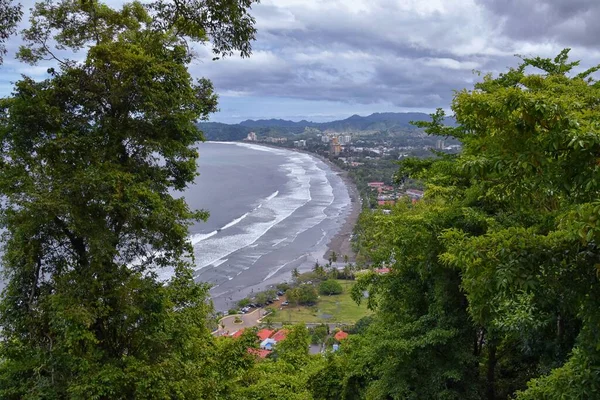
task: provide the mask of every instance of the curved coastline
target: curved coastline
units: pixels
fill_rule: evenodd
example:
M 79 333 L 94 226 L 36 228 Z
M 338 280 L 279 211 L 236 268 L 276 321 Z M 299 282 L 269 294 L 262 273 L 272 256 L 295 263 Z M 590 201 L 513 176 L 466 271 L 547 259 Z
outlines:
M 222 311 L 234 307 L 238 300 L 287 280 L 291 279 L 291 272 L 295 267 L 302 271 L 310 270 L 316 262 L 325 263 L 330 253 L 334 251 L 341 256 L 345 254 L 353 261 L 354 255 L 351 248 L 350 239 L 361 208 L 357 190 L 344 171 L 324 158 L 310 152 L 252 143 L 236 142 L 217 142 L 223 144 L 238 145 L 260 151 L 276 152 L 297 161 L 300 175 L 308 174 L 312 171 L 319 171 L 317 179 L 313 174 L 308 184 L 325 185 L 335 192 L 315 200 L 312 206 L 322 210 L 321 217 L 313 213 L 310 217 L 314 222 L 304 229 L 289 231 L 285 231 L 285 225 L 272 227 L 281 236 L 271 246 L 279 251 L 279 257 L 267 253 L 253 252 L 252 246 L 247 246 L 242 252 L 246 260 L 251 259 L 251 265 L 240 269 L 235 265 L 235 255 L 225 257 L 229 263 L 217 269 L 215 265 L 200 268 L 197 275 L 198 280 L 212 282 L 211 296 L 216 309 Z M 298 250 L 302 243 L 310 245 L 299 254 Z M 307 167 L 306 155 L 315 161 L 308 161 L 309 170 L 304 169 Z M 285 246 L 295 244 L 295 248 L 289 249 Z M 282 260 L 282 254 L 287 254 L 288 259 Z M 296 214 L 295 219 L 304 217 Z M 288 153 L 297 155 L 289 157 Z

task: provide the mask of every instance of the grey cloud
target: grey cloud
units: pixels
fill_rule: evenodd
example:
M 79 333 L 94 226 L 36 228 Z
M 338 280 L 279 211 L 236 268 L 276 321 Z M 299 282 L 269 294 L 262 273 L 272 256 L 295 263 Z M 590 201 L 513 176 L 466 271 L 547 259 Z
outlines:
M 522 40 L 551 41 L 567 46 L 574 46 L 578 45 L 599 48 L 600 44 L 598 40 L 600 33 L 600 1 L 596 0 L 478 0 L 480 4 L 489 10 L 491 14 L 502 20 L 504 33 L 511 38 Z

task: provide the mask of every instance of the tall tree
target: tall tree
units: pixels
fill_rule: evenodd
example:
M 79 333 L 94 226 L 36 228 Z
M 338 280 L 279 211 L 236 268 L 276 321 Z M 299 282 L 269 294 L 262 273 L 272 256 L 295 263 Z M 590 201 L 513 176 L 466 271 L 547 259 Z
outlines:
M 188 41 L 212 42 L 216 55 L 249 54 L 254 21 L 247 12 L 252 0 L 241 0 L 128 3 L 118 10 L 98 1 L 38 2 L 32 14 L 30 28 L 23 34 L 27 44 L 18 55 L 31 64 L 48 57 L 58 63 L 50 78 L 38 83 L 27 77 L 17 83 L 12 97 L 0 101 L 0 192 L 3 196 L 1 222 L 6 231 L 3 265 L 8 281 L 0 306 L 0 398 L 220 398 L 211 366 L 215 357 L 206 321 L 210 314 L 207 285 L 193 282 L 191 246 L 187 240 L 187 227 L 192 221 L 207 218 L 207 212 L 190 210 L 184 200 L 172 196 L 172 190 L 181 190 L 196 177 L 196 143 L 203 138 L 194 123 L 215 110 L 217 99 L 209 80 L 193 81 L 186 68 L 192 57 Z M 75 50 L 87 48 L 84 61 L 61 58 L 61 48 Z M 173 277 L 164 282 L 158 275 L 168 269 Z
M 7 51 L 5 44 L 8 38 L 15 33 L 16 26 L 22 15 L 21 4 L 13 4 L 12 0 L 0 0 L 0 64 L 2 63 L 3 57 Z

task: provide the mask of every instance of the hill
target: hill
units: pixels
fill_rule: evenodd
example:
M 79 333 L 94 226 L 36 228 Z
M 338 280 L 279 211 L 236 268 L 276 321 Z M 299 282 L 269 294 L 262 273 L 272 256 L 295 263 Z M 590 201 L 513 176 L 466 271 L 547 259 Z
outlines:
M 257 131 L 261 133 L 300 133 L 306 128 L 315 128 L 322 131 L 331 130 L 340 132 L 357 131 L 377 131 L 413 128 L 409 121 L 421 121 L 431 119 L 428 113 L 375 113 L 368 116 L 353 115 L 346 119 L 320 123 L 303 120 L 298 122 L 278 119 L 245 120 L 238 124 L 228 124 L 212 122 L 204 122 L 197 124 L 204 132 L 207 140 L 220 140 L 231 141 L 244 139 L 250 131 Z

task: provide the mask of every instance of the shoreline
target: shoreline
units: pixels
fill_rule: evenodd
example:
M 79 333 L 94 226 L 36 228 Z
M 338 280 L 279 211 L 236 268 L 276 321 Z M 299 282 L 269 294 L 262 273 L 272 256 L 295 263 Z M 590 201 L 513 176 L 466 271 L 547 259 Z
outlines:
M 277 149 L 281 149 L 310 155 L 320 160 L 329 166 L 331 170 L 338 174 L 344 183 L 345 187 L 347 188 L 350 199 L 350 210 L 347 215 L 344 222 L 337 233 L 333 236 L 327 244 L 327 249 L 322 258 L 327 261 L 331 253 L 335 252 L 340 258 L 347 254 L 349 262 L 355 262 L 355 255 L 350 240 L 362 209 L 362 205 L 356 184 L 348 177 L 348 172 L 342 169 L 328 159 L 318 154 L 300 149 L 282 147 L 259 142 L 245 142 L 241 142 Z M 342 261 L 338 257 L 338 263 Z M 235 140 L 230 143 L 235 143 Z
M 241 298 L 251 297 L 258 292 L 274 288 L 277 284 L 290 281 L 293 269 L 298 268 L 300 272 L 306 272 L 313 268 L 315 262 L 327 263 L 331 253 L 335 251 L 338 256 L 337 267 L 343 266 L 343 256 L 347 254 L 349 262 L 355 262 L 355 257 L 350 241 L 362 207 L 356 186 L 348 176 L 348 173 L 324 157 L 314 153 L 297 149 L 291 149 L 260 143 L 250 143 L 279 150 L 287 150 L 305 154 L 314 157 L 327 165 L 333 173 L 339 176 L 348 193 L 350 201 L 347 210 L 342 212 L 344 219 L 337 231 L 323 247 L 325 248 L 318 252 L 308 253 L 301 257 L 286 264 L 284 268 L 265 279 L 261 281 L 248 281 L 246 286 L 238 289 L 237 293 L 230 293 L 226 295 L 211 294 L 211 299 L 216 311 L 225 311 L 232 308 L 236 308 L 237 303 Z M 227 143 L 237 143 L 233 141 Z

